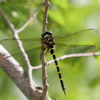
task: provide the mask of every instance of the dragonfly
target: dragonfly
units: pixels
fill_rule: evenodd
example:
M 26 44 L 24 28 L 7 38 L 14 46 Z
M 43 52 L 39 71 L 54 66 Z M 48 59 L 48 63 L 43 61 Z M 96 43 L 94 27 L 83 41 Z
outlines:
M 89 52 L 93 51 L 94 52 L 99 51 L 99 42 L 100 44 L 98 30 L 94 29 L 88 29 L 84 30 L 77 32 L 69 34 L 63 34 L 59 36 L 53 36 L 52 32 L 47 31 L 41 34 L 41 38 L 34 38 L 20 39 L 20 42 L 21 40 L 24 46 L 24 43 L 32 43 L 32 45 L 36 44 L 36 46 L 37 47 L 33 48 L 32 47 L 26 50 L 26 54 L 28 52 L 33 52 L 39 50 L 42 52 L 43 51 L 50 52 L 50 54 L 51 54 L 55 64 L 58 74 L 59 79 L 60 81 L 61 87 L 65 95 L 66 95 L 66 87 L 63 80 L 59 65 L 57 60 L 56 57 L 55 51 L 59 50 L 60 48 L 62 53 L 64 49 L 65 53 L 74 53 L 85 52 L 89 50 Z M 4 39 L 0 41 L 0 44 L 9 43 L 10 40 L 12 42 L 16 40 L 14 39 Z M 15 53 L 17 54 L 12 54 L 12 56 L 20 54 L 21 53 Z

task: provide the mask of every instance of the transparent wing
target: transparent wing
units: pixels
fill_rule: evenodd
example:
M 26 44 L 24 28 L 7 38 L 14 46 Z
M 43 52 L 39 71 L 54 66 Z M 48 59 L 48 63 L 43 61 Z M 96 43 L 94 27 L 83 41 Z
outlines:
M 93 29 L 86 29 L 88 30 L 84 30 L 70 34 L 67 34 L 55 37 L 56 44 L 57 43 L 69 44 L 74 45 L 83 43 L 84 44 L 85 42 L 86 46 L 88 42 L 88 45 L 92 44 L 90 45 L 94 44 L 98 44 L 99 41 L 100 43 L 100 37 L 98 31 L 99 30 Z
M 57 57 L 60 57 L 64 55 L 71 54 L 85 53 L 89 53 L 100 52 L 100 46 L 98 45 L 75 45 L 61 44 L 56 44 L 55 50 Z M 75 65 L 80 59 L 81 58 L 83 57 L 74 57 L 70 59 L 67 59 L 69 63 L 69 60 L 71 65 Z
M 17 40 L 22 42 L 24 44 L 22 45 L 27 45 L 27 43 L 29 47 L 30 46 L 35 45 L 33 46 L 40 44 L 41 44 L 41 39 L 39 38 L 28 38 L 24 39 L 17 39 Z M 0 40 L 0 44 L 7 45 L 12 44 L 10 43 L 15 43 L 16 45 L 15 41 L 16 43 L 16 39 L 2 39 L 4 40 Z M 29 46 L 29 44 L 30 44 L 30 45 Z
M 22 41 L 22 43 L 27 54 L 29 58 L 31 63 L 33 63 L 35 60 L 35 64 L 37 60 L 38 61 L 39 58 L 40 60 L 41 48 L 41 43 L 39 38 L 31 38 L 27 39 L 21 39 L 17 41 Z M 23 62 L 24 64 L 24 61 L 21 54 L 23 53 L 21 52 L 20 51 L 15 40 L 16 39 L 4 39 L 0 41 L 0 44 L 4 46 L 9 52 L 11 55 L 12 56 L 19 62 L 22 64 Z
M 97 30 L 93 29 L 89 29 L 81 31 L 71 34 L 67 34 L 55 37 L 54 36 L 56 45 L 59 43 L 58 47 L 61 47 L 57 49 L 60 49 L 64 47 L 66 49 L 74 48 L 78 48 L 79 47 L 75 45 L 98 45 L 100 44 L 100 40 L 99 37 L 100 37 Z M 32 48 L 36 48 L 36 47 L 40 46 L 41 42 L 41 39 L 37 38 L 30 38 L 26 39 L 21 39 L 18 41 L 22 41 L 24 47 L 26 51 L 32 49 Z M 1 44 L 7 48 L 11 49 L 12 48 L 13 48 L 15 52 L 18 48 L 17 45 L 15 41 L 15 39 L 3 39 L 5 40 L 1 40 L 0 43 Z
M 59 51 L 59 49 L 62 54 L 63 52 L 67 54 L 75 53 L 79 53 L 88 52 L 86 51 L 90 52 L 94 52 L 99 50 L 100 38 L 97 30 L 93 29 L 89 29 L 81 31 L 71 34 L 67 34 L 55 37 L 56 51 Z M 41 44 L 41 39 L 37 38 L 30 38 L 26 39 L 21 39 L 18 41 L 22 41 L 24 47 L 30 58 L 39 58 L 40 52 L 41 54 L 41 50 L 40 46 Z M 13 56 L 20 55 L 20 52 L 17 45 L 15 41 L 15 39 L 3 39 L 5 40 L 1 40 L 0 43 L 1 44 L 8 50 L 10 49 L 10 52 Z M 38 55 L 38 57 L 35 56 Z
M 100 47 L 99 48 L 100 42 L 100 37 L 98 31 L 99 30 L 91 29 L 86 29 L 88 30 L 83 30 L 75 33 L 62 35 L 60 36 L 55 37 L 54 40 L 55 38 L 56 47 L 56 51 L 58 51 L 63 52 L 67 54 L 76 53 L 91 52 L 95 52 L 99 51 Z
M 55 49 L 58 53 L 59 50 L 59 54 L 61 51 L 64 55 L 64 53 L 67 54 L 81 53 L 92 52 L 99 52 L 100 50 L 100 46 L 98 45 L 73 45 L 63 44 L 57 43 Z

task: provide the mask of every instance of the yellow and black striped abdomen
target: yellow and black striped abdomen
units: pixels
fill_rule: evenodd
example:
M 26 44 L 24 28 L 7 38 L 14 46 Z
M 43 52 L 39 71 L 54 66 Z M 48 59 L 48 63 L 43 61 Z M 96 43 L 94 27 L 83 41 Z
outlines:
M 63 79 L 61 73 L 58 63 L 56 59 L 56 54 L 55 56 L 54 48 L 53 47 L 49 49 L 50 53 L 51 53 L 55 63 L 57 70 L 59 78 L 61 85 L 63 92 L 64 90 L 65 96 L 66 94 L 66 87 L 65 87 Z

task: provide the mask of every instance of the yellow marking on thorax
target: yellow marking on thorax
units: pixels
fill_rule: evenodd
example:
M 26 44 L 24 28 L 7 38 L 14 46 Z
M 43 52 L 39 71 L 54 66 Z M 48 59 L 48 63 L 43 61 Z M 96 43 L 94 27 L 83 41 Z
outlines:
M 54 42 L 49 42 L 51 44 Z

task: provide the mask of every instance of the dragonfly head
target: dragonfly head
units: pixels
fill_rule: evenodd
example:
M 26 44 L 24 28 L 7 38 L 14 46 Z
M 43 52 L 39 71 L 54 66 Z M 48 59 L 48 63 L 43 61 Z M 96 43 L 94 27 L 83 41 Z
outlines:
M 52 32 L 47 31 L 41 34 L 42 38 L 47 36 L 51 36 L 52 34 Z

